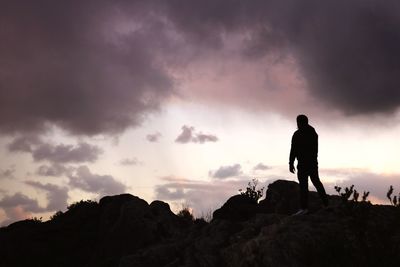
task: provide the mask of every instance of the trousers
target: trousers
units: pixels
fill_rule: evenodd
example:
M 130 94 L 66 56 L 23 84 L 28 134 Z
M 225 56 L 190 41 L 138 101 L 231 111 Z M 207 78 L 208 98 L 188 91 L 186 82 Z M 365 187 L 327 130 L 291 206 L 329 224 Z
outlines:
M 308 177 L 310 177 L 310 179 L 317 191 L 325 207 L 326 206 L 330 203 L 328 203 L 328 198 L 325 191 L 324 187 L 320 180 L 318 170 L 318 165 L 312 164 L 314 165 L 304 166 L 299 165 L 297 169 L 297 175 L 300 186 L 300 205 L 302 209 L 307 209 L 308 207 Z

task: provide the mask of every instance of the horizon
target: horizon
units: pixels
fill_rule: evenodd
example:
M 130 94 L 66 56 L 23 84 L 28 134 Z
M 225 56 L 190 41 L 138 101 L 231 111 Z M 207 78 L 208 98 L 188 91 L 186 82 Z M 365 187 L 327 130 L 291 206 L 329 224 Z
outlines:
M 400 124 L 400 53 L 397 48 L 400 43 L 400 4 L 395 1 L 323 1 L 311 0 L 301 3 L 289 0 L 283 5 L 278 1 L 168 1 L 90 1 L 53 3 L 41 1 L 9 1 L 1 11 L 0 46 L 0 226 L 31 217 L 46 218 L 80 200 L 99 200 L 102 196 L 129 193 L 150 202 L 157 199 L 169 203 L 173 211 L 188 205 L 197 217 L 217 208 L 255 177 L 263 187 L 278 179 L 297 181 L 297 177 L 289 172 L 288 166 L 291 137 L 297 128 L 296 115 L 305 113 L 320 137 L 318 159 L 321 180 L 328 194 L 335 194 L 334 185 L 345 187 L 354 184 L 358 192 L 370 191 L 369 201 L 376 204 L 389 204 L 386 195 L 389 186 L 393 185 L 395 194 L 400 193 L 400 172 L 398 168 L 398 156 Z M 316 189 L 309 183 L 310 190 Z

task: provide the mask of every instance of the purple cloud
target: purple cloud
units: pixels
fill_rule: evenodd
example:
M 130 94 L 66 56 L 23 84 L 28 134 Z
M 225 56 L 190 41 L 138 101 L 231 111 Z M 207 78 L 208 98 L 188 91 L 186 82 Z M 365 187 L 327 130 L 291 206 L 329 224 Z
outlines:
M 68 188 L 52 184 L 44 184 L 34 181 L 26 181 L 25 183 L 35 188 L 46 192 L 47 205 L 45 207 L 41 207 L 36 199 L 31 198 L 19 192 L 11 196 L 6 196 L 0 199 L 0 208 L 5 212 L 7 219 L 1 222 L 1 225 L 7 225 L 15 221 L 25 219 L 32 216 L 32 214 L 52 211 L 63 210 L 67 207 L 68 193 Z
M 34 3 L 24 2 L 25 8 L 21 9 L 19 3 L 9 2 L 0 12 L 4 26 L 8 25 L 6 30 L 0 32 L 1 45 L 0 54 L 1 60 L 0 69 L 5 70 L 0 77 L 0 132 L 28 132 L 47 130 L 49 125 L 56 125 L 73 134 L 83 135 L 108 134 L 118 133 L 129 127 L 138 125 L 142 120 L 144 114 L 155 111 L 163 100 L 172 94 L 172 83 L 158 55 L 165 49 L 163 43 L 169 43 L 160 19 L 148 15 L 146 11 L 148 4 L 142 5 L 135 2 L 83 1 L 78 3 L 38 1 Z M 90 14 L 83 10 L 90 10 Z
M 158 140 L 162 137 L 161 133 L 157 132 L 153 134 L 148 134 L 146 135 L 146 139 L 150 142 L 158 142 Z
M 175 139 L 175 142 L 184 144 L 192 142 L 193 143 L 198 143 L 202 144 L 206 142 L 214 142 L 218 141 L 218 140 L 217 136 L 209 134 L 204 134 L 201 132 L 197 133 L 195 132 L 195 128 L 192 126 L 183 125 L 181 134 Z
M 270 167 L 269 166 L 262 163 L 258 163 L 257 165 L 253 167 L 253 170 L 260 170 L 262 171 L 267 170 L 272 168 Z
M 81 190 L 92 193 L 97 193 L 101 196 L 110 195 L 120 194 L 126 192 L 127 188 L 124 184 L 116 180 L 113 176 L 109 175 L 100 175 L 92 173 L 87 166 L 81 166 L 76 169 L 76 175 L 69 175 L 69 185 L 73 188 L 81 189 Z
M 95 162 L 98 158 L 103 152 L 99 147 L 83 142 L 79 143 L 76 145 L 70 145 L 62 144 L 55 145 L 48 143 L 43 142 L 37 138 L 33 138 L 29 136 L 21 136 L 14 139 L 8 146 L 8 150 L 12 152 L 26 152 L 31 153 L 33 158 L 35 162 L 43 161 L 47 161 L 58 164 L 63 163 Z
M 306 94 L 326 106 L 340 110 L 347 114 L 386 113 L 396 111 L 400 104 L 398 65 L 400 61 L 400 31 L 398 26 L 400 6 L 396 0 L 379 1 L 369 4 L 354 0 L 340 2 L 309 0 L 305 3 L 298 1 L 243 1 L 233 4 L 231 0 L 177 1 L 97 1 L 61 2 L 39 0 L 26 2 L 22 10 L 19 2 L 9 0 L 0 13 L 5 30 L 0 31 L 0 70 L 0 133 L 42 132 L 55 125 L 75 135 L 115 134 L 140 124 L 146 114 L 156 111 L 171 96 L 180 95 L 174 73 L 191 75 L 187 70 L 197 62 L 203 63 L 201 70 L 218 71 L 216 64 L 234 57 L 241 62 L 233 74 L 242 84 L 233 89 L 230 82 L 220 89 L 207 92 L 207 101 L 265 108 L 272 106 L 276 111 L 285 113 L 289 107 L 287 103 L 298 103 L 298 94 Z M 260 83 L 253 83 L 252 69 L 243 66 L 264 66 L 267 59 L 271 59 L 268 68 L 259 69 Z M 288 73 L 304 82 L 294 88 L 281 81 L 288 77 Z M 267 70 L 283 62 L 283 70 L 277 75 Z M 193 97 L 205 90 L 201 85 Z M 199 75 L 194 80 L 203 80 Z
M 37 174 L 41 176 L 46 176 L 59 177 L 65 174 L 69 174 L 72 170 L 73 169 L 60 164 L 55 163 L 51 165 L 40 165 L 36 171 L 36 175 Z
M 240 164 L 236 164 L 232 165 L 222 166 L 220 168 L 215 171 L 211 171 L 210 170 L 209 175 L 214 178 L 223 179 L 240 175 L 243 173 Z
M 119 163 L 120 165 L 127 166 L 137 165 L 141 163 L 140 162 L 138 159 L 134 158 L 124 158 L 126 159 L 122 159 Z
M 26 181 L 25 183 L 35 188 L 46 192 L 46 196 L 48 203 L 44 211 L 52 211 L 63 210 L 67 207 L 68 193 L 68 188 L 52 184 L 46 183 L 48 184 L 43 184 L 39 182 L 33 181 Z
M 179 208 L 182 203 L 184 203 L 194 210 L 195 216 L 201 216 L 220 207 L 228 198 L 238 193 L 238 189 L 246 187 L 246 181 L 232 180 L 195 181 L 197 180 L 184 179 L 172 177 L 165 177 L 161 179 L 166 183 L 164 183 L 155 187 L 155 195 L 156 199 L 168 201 Z M 264 186 L 264 182 L 262 185 L 259 186 Z
M 15 167 L 14 165 L 9 168 L 2 170 L 0 170 L 0 179 L 3 178 L 14 178 L 14 174 L 16 170 L 15 171 Z

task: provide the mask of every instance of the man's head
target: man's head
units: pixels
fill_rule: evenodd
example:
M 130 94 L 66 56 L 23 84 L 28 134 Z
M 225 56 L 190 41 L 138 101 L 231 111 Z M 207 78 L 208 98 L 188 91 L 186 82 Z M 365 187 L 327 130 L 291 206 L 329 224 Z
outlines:
M 299 129 L 303 128 L 308 125 L 308 119 L 306 115 L 300 114 L 302 115 L 298 115 L 296 119 L 297 121 L 297 125 Z

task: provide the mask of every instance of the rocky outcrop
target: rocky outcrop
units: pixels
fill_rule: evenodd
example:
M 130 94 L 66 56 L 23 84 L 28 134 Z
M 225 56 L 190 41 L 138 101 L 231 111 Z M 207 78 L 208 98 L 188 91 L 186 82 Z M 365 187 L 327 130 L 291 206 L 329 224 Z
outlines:
M 240 195 L 231 197 L 221 208 L 215 211 L 213 220 L 209 222 L 199 219 L 192 221 L 178 217 L 170 209 L 168 204 L 161 201 L 155 201 L 150 204 L 139 198 L 128 194 L 106 197 L 98 202 L 81 202 L 69 208 L 67 212 L 58 215 L 49 222 L 41 222 L 28 220 L 15 223 L 0 230 L 0 266 L 85 266 L 154 267 L 201 267 L 300 266 L 397 266 L 400 261 L 400 209 L 390 206 L 375 205 L 365 202 L 353 202 L 341 203 L 337 197 L 330 196 L 332 206 L 327 209 L 321 207 L 321 202 L 315 192 L 310 193 L 311 214 L 299 216 L 290 216 L 298 207 L 298 183 L 280 180 L 269 185 L 265 199 L 258 204 Z

